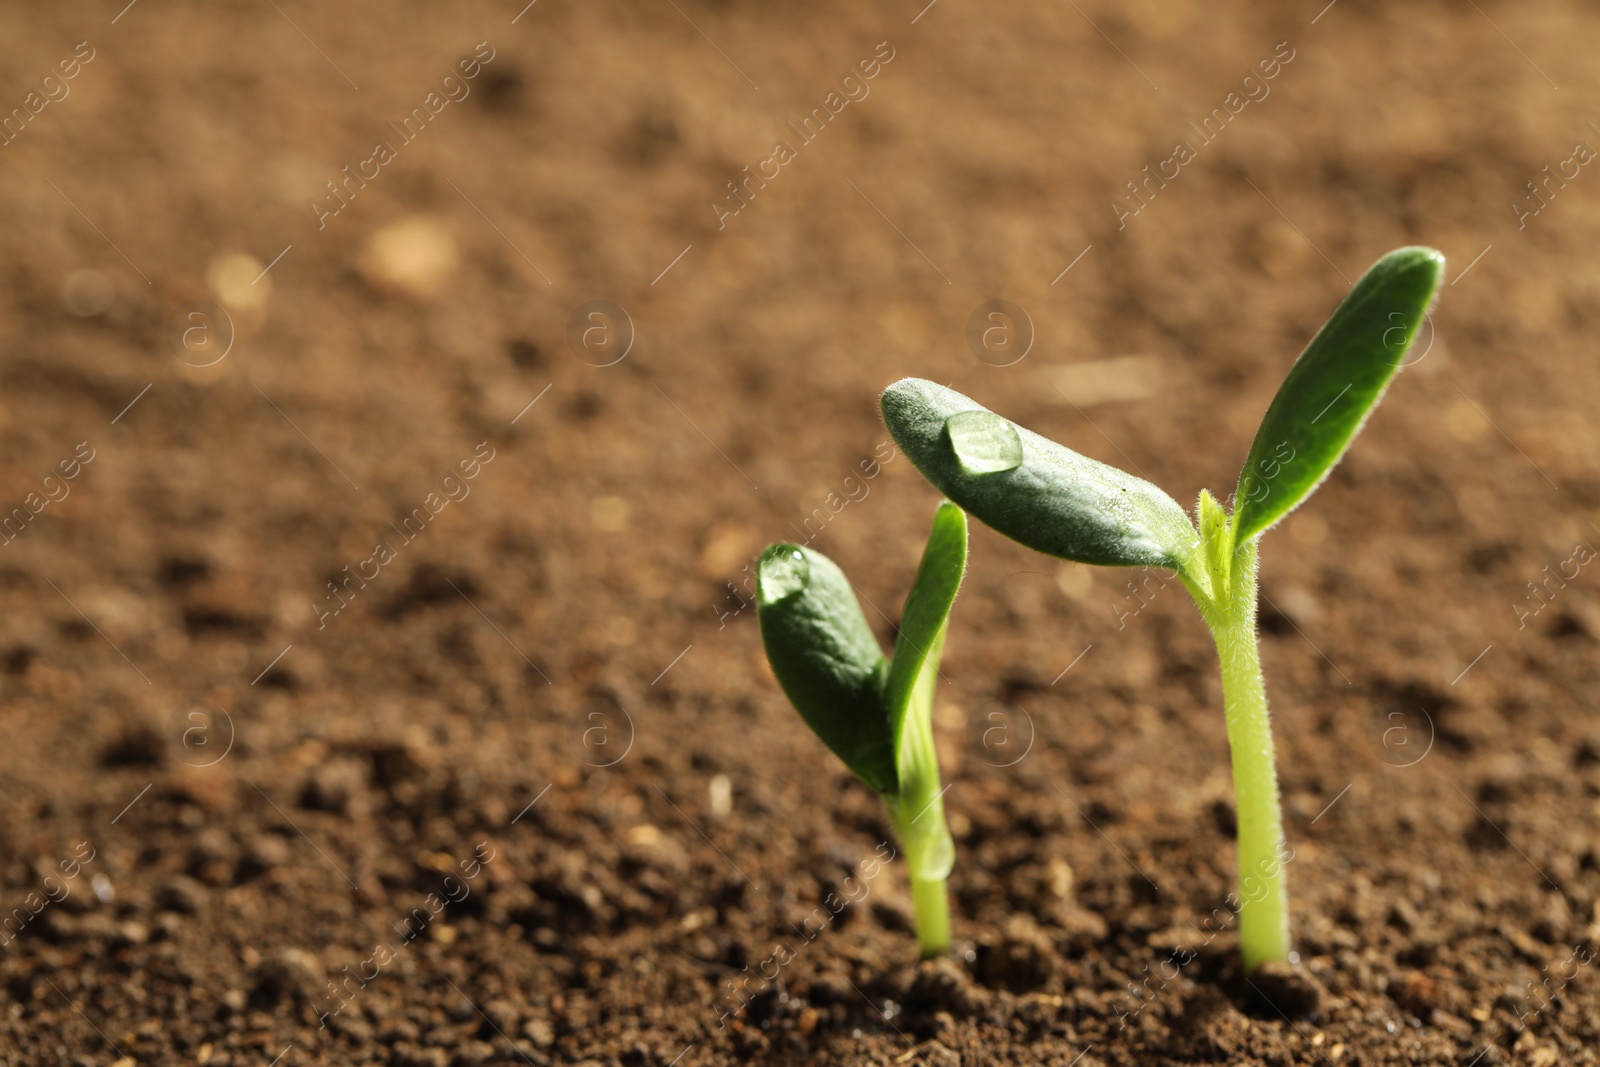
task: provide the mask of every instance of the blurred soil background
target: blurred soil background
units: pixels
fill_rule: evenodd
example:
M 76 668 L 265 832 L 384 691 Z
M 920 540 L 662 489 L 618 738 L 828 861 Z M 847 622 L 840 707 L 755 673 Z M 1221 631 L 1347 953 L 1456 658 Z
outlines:
M 21 1064 L 972 1064 L 1594 1064 L 1600 1040 L 1600 727 L 1595 711 L 1600 472 L 1596 365 L 1600 14 L 1592 4 L 1134 2 L 803 4 L 699 0 L 361 5 L 121 1 L 10 6 L 0 36 L 0 507 L 0 1061 Z M 959 857 L 952 883 L 958 954 L 918 965 L 900 866 L 868 863 L 890 832 L 879 803 L 804 729 L 765 669 L 749 595 L 753 557 L 768 540 L 809 539 L 854 577 L 887 643 L 936 500 L 877 422 L 875 393 L 904 374 L 944 381 L 1039 432 L 1148 477 L 1181 500 L 1230 488 L 1254 426 L 1294 357 L 1367 263 L 1407 242 L 1440 247 L 1451 265 L 1432 327 L 1342 468 L 1264 543 L 1263 641 L 1284 783 L 1299 978 L 1254 988 L 1235 972 L 1232 935 L 1200 933 L 1233 888 L 1231 787 L 1213 650 L 1187 597 L 1158 576 L 1057 565 L 981 529 L 950 633 L 936 718 Z

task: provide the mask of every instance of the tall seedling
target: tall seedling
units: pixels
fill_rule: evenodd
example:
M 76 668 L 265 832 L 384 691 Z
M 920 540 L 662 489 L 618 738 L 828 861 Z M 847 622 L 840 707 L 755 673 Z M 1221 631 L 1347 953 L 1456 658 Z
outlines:
M 1023 545 L 1063 559 L 1104 566 L 1157 566 L 1176 570 L 1214 637 L 1220 664 L 1236 798 L 1241 893 L 1240 943 L 1246 969 L 1289 958 L 1288 908 L 1282 865 L 1283 834 L 1275 758 L 1256 633 L 1259 537 L 1309 496 L 1338 462 L 1404 360 L 1437 290 L 1445 260 L 1434 250 L 1408 246 L 1383 256 L 1354 286 L 1294 364 L 1259 425 L 1229 508 L 1202 489 L 1193 521 L 1162 489 L 1111 466 L 1087 458 L 1012 423 L 953 390 L 916 378 L 896 382 L 880 398 L 885 422 L 898 445 L 934 486 L 970 514 Z

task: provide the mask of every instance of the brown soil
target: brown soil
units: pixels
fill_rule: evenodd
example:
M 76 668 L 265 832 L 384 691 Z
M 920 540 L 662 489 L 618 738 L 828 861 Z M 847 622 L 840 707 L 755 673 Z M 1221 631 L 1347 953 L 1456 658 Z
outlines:
M 1170 1064 L 1600 1063 L 1600 845 L 1600 726 L 1593 713 L 1600 597 L 1575 548 L 1600 540 L 1600 438 L 1593 426 L 1600 192 L 1573 145 L 1598 146 L 1592 5 L 1148 2 L 1008 5 L 560 4 L 383 5 L 13 4 L 0 37 L 0 109 L 24 108 L 25 127 L 0 153 L 2 507 L 26 507 L 1 552 L 0 1061 L 22 1064 Z M 1263 647 L 1282 760 L 1298 970 L 1243 979 L 1228 918 L 1233 814 L 1216 670 L 1203 626 L 1179 589 L 1147 576 L 1056 565 L 980 529 L 950 637 L 936 717 L 960 859 L 951 883 L 959 953 L 918 964 L 903 879 L 880 805 L 806 731 L 765 670 L 743 569 L 765 541 L 811 533 L 859 584 L 886 641 L 936 498 L 901 456 L 850 479 L 884 442 L 873 395 L 905 373 L 946 381 L 1072 448 L 1138 470 L 1182 499 L 1229 485 L 1255 422 L 1293 356 L 1366 263 L 1412 241 L 1452 257 L 1434 336 L 1328 485 L 1265 542 Z M 969 318 L 993 298 L 1023 307 L 1037 335 L 1020 363 L 969 347 Z M 620 305 L 636 336 L 621 362 L 584 345 L 587 301 Z M 1125 183 L 1167 165 L 1181 139 L 1195 155 L 1133 217 Z M 735 216 L 725 184 L 767 164 L 781 138 L 794 152 Z M 836 92 L 860 93 L 807 144 L 789 128 Z M 205 329 L 220 329 L 227 307 L 233 345 L 213 366 Z M 1229 121 L 1209 145 L 1191 128 L 1216 107 Z M 388 125 L 416 109 L 426 127 L 408 144 Z

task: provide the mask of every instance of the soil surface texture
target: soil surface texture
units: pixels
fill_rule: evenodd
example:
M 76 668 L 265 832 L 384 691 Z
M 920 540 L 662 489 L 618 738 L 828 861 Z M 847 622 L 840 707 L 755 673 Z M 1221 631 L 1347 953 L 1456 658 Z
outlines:
M 1592 4 L 1052 0 L 1048 3 L 462 2 L 8 4 L 0 27 L 0 756 L 0 1064 L 725 1066 L 730 1064 L 1563 1066 L 1600 1063 L 1600 569 L 1600 362 L 1600 172 L 1600 11 Z M 956 951 L 919 962 L 903 865 L 882 804 L 805 729 L 765 666 L 752 601 L 754 556 L 771 540 L 808 541 L 851 575 L 887 648 L 938 496 L 887 439 L 875 396 L 906 374 L 947 383 L 1028 427 L 1193 501 L 1203 486 L 1225 497 L 1277 383 L 1354 278 L 1386 250 L 1415 242 L 1448 255 L 1447 284 L 1409 363 L 1337 472 L 1262 542 L 1262 647 L 1281 768 L 1296 965 L 1245 977 L 1236 954 L 1233 796 L 1214 647 L 1181 585 L 1162 574 L 1062 565 L 977 526 L 943 661 L 934 717 L 958 859 L 950 884 Z

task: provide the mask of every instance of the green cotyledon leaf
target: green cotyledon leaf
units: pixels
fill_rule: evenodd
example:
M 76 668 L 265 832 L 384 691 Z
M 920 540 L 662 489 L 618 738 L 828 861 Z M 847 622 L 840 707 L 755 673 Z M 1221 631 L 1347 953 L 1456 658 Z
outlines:
M 821 552 L 781 542 L 770 546 L 760 556 L 757 575 L 758 619 L 765 650 L 776 677 L 789 700 L 817 736 L 857 775 L 881 794 L 896 791 L 896 739 L 881 696 L 888 664 L 864 617 L 852 587 L 842 571 Z
M 905 719 L 920 679 L 932 679 L 937 673 L 944 629 L 965 572 L 968 544 L 967 516 L 956 504 L 946 501 L 939 506 L 912 589 L 907 597 L 899 625 L 899 630 L 884 687 L 884 699 L 898 754 L 905 728 Z
M 930 482 L 969 514 L 1010 538 L 1045 554 L 1091 564 L 1123 566 L 1162 566 L 1187 571 L 1198 534 L 1182 507 L 1158 487 L 1109 465 L 1090 459 L 1006 420 L 958 392 L 926 380 L 906 378 L 888 387 L 880 401 L 889 434 Z
M 1310 495 L 1336 465 L 1401 366 L 1436 293 L 1444 268 L 1444 256 L 1428 247 L 1403 247 L 1384 256 L 1355 284 L 1292 367 L 1261 422 L 1238 483 L 1232 525 L 1235 545 L 1264 532 Z

